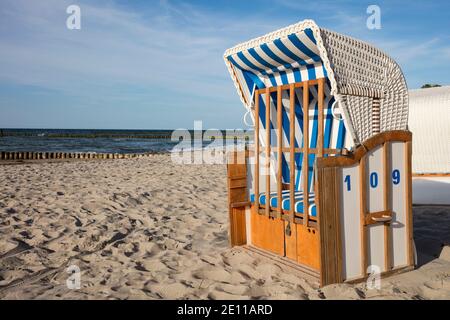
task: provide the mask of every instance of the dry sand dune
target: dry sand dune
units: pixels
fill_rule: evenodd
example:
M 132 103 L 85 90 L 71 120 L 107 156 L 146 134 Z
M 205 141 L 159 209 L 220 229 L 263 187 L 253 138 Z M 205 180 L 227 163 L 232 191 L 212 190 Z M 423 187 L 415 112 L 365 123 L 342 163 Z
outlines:
M 253 298 L 272 299 L 313 299 L 334 298 L 357 299 L 381 298 L 398 299 L 421 299 L 450 298 L 450 250 L 442 250 L 442 245 L 450 242 L 450 209 L 446 207 L 418 207 L 414 209 L 415 234 L 420 266 L 417 270 L 382 280 L 382 290 L 367 290 L 364 284 L 352 285 L 332 285 L 319 290 L 313 282 L 293 274 L 281 272 L 278 266 L 239 248 L 229 249 L 227 235 L 226 173 L 224 165 L 173 165 L 168 155 L 155 155 L 147 158 L 114 160 L 32 163 L 0 166 L 0 299 L 58 299 L 62 298 L 85 299 L 245 299 Z M 72 264 L 81 269 L 81 289 L 68 289 L 66 281 L 69 276 L 66 270 Z

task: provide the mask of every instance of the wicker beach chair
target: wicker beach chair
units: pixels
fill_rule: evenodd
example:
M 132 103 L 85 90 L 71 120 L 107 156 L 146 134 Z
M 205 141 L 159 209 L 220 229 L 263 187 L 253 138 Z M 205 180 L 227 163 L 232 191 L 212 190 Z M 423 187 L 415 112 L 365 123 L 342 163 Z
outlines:
M 407 131 L 408 113 L 408 97 L 406 84 L 401 70 L 395 61 L 376 48 L 363 42 L 319 27 L 311 20 L 306 20 L 233 47 L 225 52 L 224 59 L 242 102 L 254 121 L 255 141 L 241 158 L 236 152 L 229 155 L 228 174 L 231 245 L 242 245 L 287 265 L 292 266 L 319 279 L 321 285 L 365 279 L 372 270 L 380 270 L 382 275 L 411 269 L 414 264 L 412 236 L 411 199 L 411 133 Z M 246 160 L 237 162 L 238 157 Z

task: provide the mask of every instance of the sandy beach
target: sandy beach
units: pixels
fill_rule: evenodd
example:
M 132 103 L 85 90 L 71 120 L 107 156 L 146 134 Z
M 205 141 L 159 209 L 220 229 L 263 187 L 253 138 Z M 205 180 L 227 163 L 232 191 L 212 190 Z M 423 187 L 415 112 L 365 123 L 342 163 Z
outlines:
M 367 289 L 364 283 L 353 285 L 333 285 L 318 289 L 317 284 L 309 279 L 283 272 L 278 266 L 240 248 L 229 248 L 226 182 L 226 169 L 224 165 L 177 165 L 172 163 L 169 155 L 161 154 L 143 158 L 60 162 L 34 162 L 19 164 L 0 165 L 0 299 L 338 299 L 450 299 L 450 248 L 443 245 L 450 245 L 450 207 L 428 206 L 414 207 L 414 233 L 419 265 L 416 270 L 381 280 L 381 289 Z M 66 284 L 68 266 L 77 266 L 81 272 L 81 289 L 69 289 Z

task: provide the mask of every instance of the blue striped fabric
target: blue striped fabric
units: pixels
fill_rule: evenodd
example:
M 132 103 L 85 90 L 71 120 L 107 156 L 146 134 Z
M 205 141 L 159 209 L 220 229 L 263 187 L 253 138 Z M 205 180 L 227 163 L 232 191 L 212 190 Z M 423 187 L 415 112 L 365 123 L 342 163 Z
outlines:
M 266 43 L 256 47 L 241 51 L 227 57 L 228 61 L 240 72 L 245 75 L 247 87 L 252 88 L 254 84 L 258 89 L 265 88 L 265 87 L 317 79 L 328 76 L 322 62 L 317 45 L 311 29 L 305 29 L 304 31 L 296 34 L 291 34 L 283 38 L 277 39 L 270 43 Z M 251 97 L 251 88 L 249 94 L 247 98 Z
M 324 148 L 334 148 L 339 149 L 344 147 L 346 134 L 346 130 L 343 121 L 336 120 L 332 115 L 331 109 L 334 102 L 334 98 L 330 92 L 330 85 L 328 81 L 326 81 L 324 90 L 325 98 L 324 106 L 326 107 L 324 111 Z M 309 102 L 309 108 L 310 112 L 309 117 L 309 126 L 310 130 L 309 135 L 309 148 L 316 148 L 318 141 L 318 114 L 317 91 L 317 87 L 310 87 Z M 313 182 L 314 178 L 314 163 L 316 158 L 316 154 L 309 154 L 308 165 L 308 177 L 309 191 L 314 193 L 314 186 Z M 298 164 L 296 164 L 297 170 L 295 185 L 296 190 L 303 190 L 302 180 L 303 178 L 302 173 L 303 153 L 299 153 L 300 159 Z M 296 102 L 300 105 L 297 107 L 299 111 L 296 114 L 297 119 L 302 125 L 303 119 L 303 108 L 301 98 L 301 94 Z M 303 148 L 303 141 L 300 142 Z M 303 139 L 300 135 L 298 139 Z M 302 133 L 304 129 L 301 127 Z
M 326 77 L 327 75 L 322 63 L 313 33 L 311 29 L 306 29 L 298 34 L 291 34 L 286 37 L 242 51 L 227 57 L 233 67 L 247 101 L 251 101 L 255 89 L 261 89 L 274 86 Z M 290 119 L 284 102 L 283 105 L 283 145 L 290 145 L 290 137 L 289 133 Z M 260 99 L 260 112 L 261 144 L 264 145 L 264 136 L 266 128 L 265 115 L 265 100 Z M 288 157 L 285 153 L 282 158 L 283 178 L 284 183 L 290 183 L 290 175 L 288 163 Z M 302 115 L 301 102 L 301 97 L 296 100 L 296 113 L 295 126 L 303 130 L 302 123 L 298 117 Z M 302 158 L 301 154 L 295 154 L 295 163 L 297 168 L 301 168 Z M 297 131 L 295 142 L 295 147 L 302 146 L 301 135 Z M 276 103 L 271 98 L 271 113 L 276 114 Z M 277 128 L 272 116 L 270 130 Z M 296 190 L 300 190 L 300 185 L 296 184 Z M 298 176 L 295 182 L 299 181 Z
M 311 29 L 305 29 L 304 31 L 286 36 L 264 44 L 240 51 L 227 57 L 233 68 L 243 91 L 245 98 L 248 102 L 253 100 L 254 90 L 327 77 L 327 73 L 324 67 Z M 295 119 L 290 119 L 289 112 L 289 95 L 288 91 L 283 91 L 282 104 L 282 140 L 284 146 L 290 146 L 290 122 L 293 121 L 296 128 L 294 144 L 296 148 L 303 147 L 303 97 L 302 88 L 297 88 L 295 98 Z M 330 83 L 327 78 L 325 87 L 324 140 L 324 148 L 344 148 L 346 130 L 343 121 L 338 121 L 332 117 L 331 110 L 334 100 L 330 92 Z M 273 130 L 275 137 L 279 132 L 275 130 L 278 126 L 277 119 L 276 93 L 271 93 L 270 105 L 266 106 L 266 99 L 261 97 L 259 101 L 260 113 L 258 119 L 260 126 L 260 142 L 262 148 L 266 145 L 265 136 L 265 130 Z M 309 97 L 309 126 L 310 130 L 309 148 L 317 147 L 318 130 L 318 117 L 317 86 L 311 86 Z M 282 160 L 282 177 L 283 183 L 290 183 L 289 153 L 283 153 L 281 157 L 277 154 L 272 155 L 271 168 L 277 168 L 277 162 Z M 295 189 L 300 197 L 302 197 L 302 169 L 303 153 L 295 153 L 295 160 Z M 309 192 L 313 195 L 314 187 L 314 164 L 316 156 L 310 153 L 308 160 L 308 176 Z M 271 119 L 270 128 L 266 128 L 266 108 L 270 108 Z M 303 213 L 302 201 L 298 200 L 295 206 L 296 212 Z M 315 212 L 314 198 L 312 197 L 309 211 Z M 289 208 L 289 202 L 283 197 L 283 209 Z M 276 207 L 277 200 L 276 196 L 271 198 L 271 206 Z M 265 205 L 265 195 L 261 195 L 260 203 Z M 272 147 L 277 140 L 276 137 L 272 142 Z
M 294 196 L 295 201 L 294 212 L 302 214 L 303 212 L 303 192 L 299 191 L 295 191 L 295 198 Z M 283 190 L 282 193 L 282 202 L 281 202 L 283 210 L 290 210 L 290 195 L 289 190 Z M 312 192 L 309 196 L 309 215 L 316 217 L 316 207 L 314 201 L 314 195 Z M 278 197 L 277 192 L 270 192 L 270 205 L 273 209 L 278 207 Z M 266 205 L 266 193 L 260 193 L 259 198 L 259 203 L 262 205 Z M 253 204 L 255 201 L 255 195 L 251 193 L 250 200 Z
M 346 131 L 343 121 L 336 120 L 331 113 L 332 106 L 335 100 L 331 95 L 329 82 L 326 80 L 324 91 L 325 95 L 324 128 L 324 148 L 335 148 L 339 149 L 344 147 Z M 318 130 L 318 116 L 317 87 L 311 85 L 309 97 L 309 108 L 310 112 L 309 117 L 309 125 L 310 129 L 309 138 L 309 148 L 317 148 Z M 295 117 L 294 121 L 296 122 L 295 147 L 303 147 L 303 141 L 302 137 L 303 127 L 303 93 L 301 88 L 296 89 L 295 102 Z M 290 146 L 290 121 L 288 108 L 289 104 L 288 92 L 283 92 L 282 124 L 283 146 Z M 302 190 L 302 169 L 303 153 L 296 153 L 295 156 L 296 173 L 295 188 L 298 191 Z M 265 99 L 260 99 L 260 114 L 259 116 L 261 133 L 260 140 L 263 146 L 265 142 L 266 118 L 266 110 Z M 271 101 L 270 105 L 271 111 L 271 116 L 270 129 L 278 136 L 276 118 L 276 92 L 271 95 Z M 282 163 L 282 175 L 284 183 L 290 183 L 289 154 L 283 152 Z M 310 193 L 314 191 L 313 181 L 314 177 L 313 172 L 314 163 L 316 158 L 315 154 L 309 154 L 308 176 Z M 276 162 L 271 165 L 276 168 L 275 164 L 278 160 L 276 158 Z M 276 141 L 277 139 L 271 140 Z
M 339 149 L 345 147 L 346 129 L 343 121 L 336 120 L 332 115 L 331 111 L 334 99 L 331 95 L 329 82 L 327 81 L 324 88 L 325 98 L 324 106 L 326 106 L 324 113 L 324 148 L 335 148 Z M 309 125 L 310 129 L 310 148 L 314 148 L 317 146 L 318 130 L 318 116 L 317 87 L 310 87 L 310 98 L 309 102 L 310 116 L 310 121 Z M 302 171 L 302 165 L 303 153 L 296 153 L 295 162 L 297 171 L 295 184 L 296 196 L 295 212 L 303 213 Z M 314 163 L 316 155 L 310 153 L 309 158 L 308 174 L 310 198 L 310 206 L 309 210 L 311 215 L 315 216 L 314 193 Z M 302 89 L 297 89 L 295 102 L 296 108 L 296 117 L 295 122 L 303 132 L 303 126 Z M 283 100 L 283 131 L 284 145 L 289 145 L 289 119 L 287 110 L 288 104 L 288 99 Z M 283 153 L 282 162 L 283 173 L 282 171 L 283 182 L 289 183 L 289 154 Z M 265 99 L 260 99 L 260 121 L 261 128 L 265 128 Z M 289 190 L 283 191 L 283 199 L 282 208 L 288 211 L 290 207 L 289 198 Z M 278 201 L 276 192 L 271 193 L 270 206 L 274 208 L 278 207 Z M 296 147 L 303 144 L 301 132 L 296 132 L 296 139 L 295 143 Z M 276 117 L 271 116 L 271 129 L 277 127 Z M 276 95 L 272 95 L 271 105 L 276 115 L 276 106 L 273 101 L 276 101 Z M 260 193 L 260 203 L 265 206 L 265 193 Z M 254 202 L 254 195 L 251 195 L 251 201 Z

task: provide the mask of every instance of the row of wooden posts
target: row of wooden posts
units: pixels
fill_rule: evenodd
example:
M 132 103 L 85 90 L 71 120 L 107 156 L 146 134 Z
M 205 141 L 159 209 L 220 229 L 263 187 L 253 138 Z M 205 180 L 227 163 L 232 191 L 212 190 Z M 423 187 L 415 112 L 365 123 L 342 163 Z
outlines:
M 29 160 L 52 159 L 114 159 L 137 158 L 141 158 L 152 154 L 149 153 L 138 153 L 129 154 L 107 153 L 78 153 L 56 152 L 5 152 L 1 151 L 0 154 L 0 160 Z
M 288 163 L 290 172 L 289 197 L 291 204 L 295 204 L 295 154 L 299 152 L 303 153 L 302 173 L 303 177 L 303 206 L 305 214 L 303 216 L 303 224 L 308 227 L 310 218 L 308 213 L 309 203 L 309 169 L 309 154 L 317 154 L 318 157 L 323 157 L 324 154 L 333 154 L 339 150 L 327 149 L 324 148 L 323 126 L 324 122 L 324 78 L 294 83 L 287 85 L 282 85 L 256 90 L 254 95 L 255 101 L 255 119 L 259 119 L 260 109 L 260 95 L 265 95 L 265 105 L 270 107 L 271 101 L 271 93 L 276 92 L 276 101 L 272 101 L 277 105 L 277 119 L 278 139 L 276 148 L 271 146 L 271 130 L 266 130 L 266 145 L 263 151 L 260 147 L 260 126 L 259 121 L 255 122 L 255 189 L 255 194 L 259 195 L 260 167 L 260 153 L 266 153 L 266 163 L 262 165 L 270 172 L 271 159 L 270 154 L 275 153 L 281 154 L 288 151 L 290 155 L 290 160 Z M 290 119 L 295 119 L 295 88 L 303 88 L 303 148 L 295 148 L 295 121 L 290 121 L 289 134 L 291 143 L 284 149 L 282 137 L 283 135 L 282 112 L 283 107 L 282 100 L 282 92 L 285 90 L 289 92 L 289 107 Z M 318 85 L 318 129 L 317 148 L 309 148 L 309 87 Z M 277 180 L 277 195 L 278 199 L 282 199 L 282 161 L 278 161 Z M 270 108 L 265 108 L 265 124 L 266 128 L 270 128 L 271 124 L 271 115 Z M 268 174 L 265 181 L 266 187 L 265 193 L 266 199 L 270 199 L 270 174 Z M 294 222 L 295 218 L 294 205 L 291 205 L 288 214 L 290 222 Z M 283 211 L 280 200 L 277 210 L 277 216 L 281 218 Z M 260 212 L 259 196 L 255 198 L 256 212 Z M 264 211 L 268 217 L 270 214 L 270 205 L 265 205 Z M 318 195 L 316 195 L 316 203 L 318 200 Z

